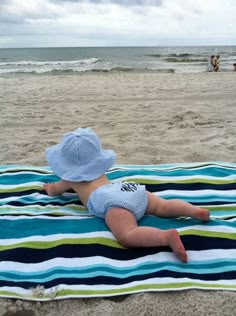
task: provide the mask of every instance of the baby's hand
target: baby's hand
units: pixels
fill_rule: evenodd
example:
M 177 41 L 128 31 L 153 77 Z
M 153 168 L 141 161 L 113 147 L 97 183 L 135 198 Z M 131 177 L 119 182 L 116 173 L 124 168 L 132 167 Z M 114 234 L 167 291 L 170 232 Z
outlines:
M 69 190 L 71 188 L 69 182 L 62 180 L 60 180 L 60 181 L 52 183 L 45 184 L 43 187 L 45 191 L 46 191 L 49 196 L 57 196 L 61 195 L 65 192 Z
M 48 184 L 44 184 L 43 189 L 46 191 L 49 196 L 54 196 L 58 195 L 57 192 L 55 185 L 56 184 L 50 183 L 46 183 Z

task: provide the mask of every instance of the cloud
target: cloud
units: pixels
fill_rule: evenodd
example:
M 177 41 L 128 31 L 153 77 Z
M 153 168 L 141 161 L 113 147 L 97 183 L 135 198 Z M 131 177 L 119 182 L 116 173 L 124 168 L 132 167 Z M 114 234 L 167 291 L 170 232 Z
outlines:
M 86 3 L 95 4 L 113 4 L 125 6 L 132 6 L 157 5 L 161 5 L 163 1 L 163 0 L 122 0 L 50 0 L 50 1 L 55 3 L 66 2 Z
M 236 5 L 236 0 L 207 0 L 187 0 L 132 0 L 126 1 L 108 0 L 7 0 L 1 0 L 0 5 L 0 47 L 15 46 L 104 46 L 127 45 L 170 45 L 235 44 L 236 34 L 236 21 L 235 17 Z

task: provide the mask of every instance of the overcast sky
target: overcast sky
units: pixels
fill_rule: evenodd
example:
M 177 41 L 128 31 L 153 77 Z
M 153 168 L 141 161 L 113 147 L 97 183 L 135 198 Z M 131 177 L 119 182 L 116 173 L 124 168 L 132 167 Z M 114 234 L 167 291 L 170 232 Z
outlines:
M 0 0 L 0 47 L 17 47 L 90 46 L 124 46 L 189 45 L 236 45 L 236 0 L 119 0 Z

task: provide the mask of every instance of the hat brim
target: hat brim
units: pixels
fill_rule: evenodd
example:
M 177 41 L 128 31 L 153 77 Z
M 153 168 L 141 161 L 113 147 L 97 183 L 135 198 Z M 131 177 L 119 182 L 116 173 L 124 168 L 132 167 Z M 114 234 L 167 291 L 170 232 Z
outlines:
M 49 164 L 53 172 L 62 179 L 66 181 L 79 182 L 86 181 L 90 181 L 94 180 L 98 178 L 108 170 L 114 164 L 116 157 L 114 150 L 102 150 L 98 156 L 91 160 L 90 164 L 86 166 L 81 166 L 77 164 L 79 163 L 68 162 L 62 153 L 62 145 L 61 143 L 46 149 L 45 154 Z

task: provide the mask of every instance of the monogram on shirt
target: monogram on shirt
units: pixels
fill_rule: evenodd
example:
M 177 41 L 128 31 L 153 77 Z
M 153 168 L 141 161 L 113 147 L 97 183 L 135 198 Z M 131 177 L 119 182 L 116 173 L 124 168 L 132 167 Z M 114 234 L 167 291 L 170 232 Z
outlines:
M 137 191 L 138 185 L 139 184 L 133 183 L 123 183 L 121 187 L 121 191 L 124 191 L 133 192 Z

